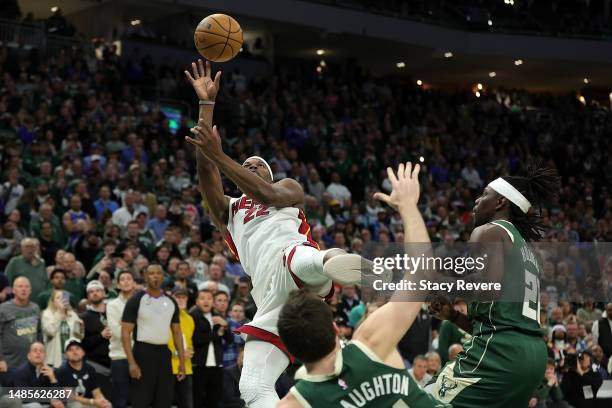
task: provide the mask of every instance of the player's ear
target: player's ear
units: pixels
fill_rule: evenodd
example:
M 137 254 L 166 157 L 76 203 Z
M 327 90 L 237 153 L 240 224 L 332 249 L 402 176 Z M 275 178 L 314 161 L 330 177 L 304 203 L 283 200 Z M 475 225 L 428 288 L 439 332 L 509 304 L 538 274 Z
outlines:
M 340 331 L 338 327 L 335 322 L 331 323 L 333 324 L 334 333 L 335 335 L 339 335 Z

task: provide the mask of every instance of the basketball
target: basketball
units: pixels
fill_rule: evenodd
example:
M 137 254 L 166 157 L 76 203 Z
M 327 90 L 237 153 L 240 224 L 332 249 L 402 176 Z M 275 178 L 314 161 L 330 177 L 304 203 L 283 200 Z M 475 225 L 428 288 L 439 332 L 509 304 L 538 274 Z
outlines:
M 195 47 L 202 56 L 208 60 L 215 62 L 225 62 L 235 57 L 241 49 L 243 41 L 243 35 L 242 30 L 238 22 L 230 16 L 223 14 L 213 14 L 203 19 L 198 25 L 195 31 L 194 36 Z

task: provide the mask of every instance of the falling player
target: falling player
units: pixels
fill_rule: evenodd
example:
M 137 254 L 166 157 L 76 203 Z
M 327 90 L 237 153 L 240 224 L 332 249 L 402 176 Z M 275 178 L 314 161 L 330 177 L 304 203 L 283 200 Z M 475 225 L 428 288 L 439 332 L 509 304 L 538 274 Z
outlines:
M 212 80 L 210 63 L 192 63 L 192 73 L 184 71 L 200 101 L 199 121 L 187 141 L 196 147 L 197 169 L 200 189 L 211 219 L 224 236 L 230 249 L 239 260 L 253 283 L 252 295 L 258 310 L 252 322 L 238 329 L 247 336 L 243 367 L 239 386 L 242 398 L 250 408 L 271 408 L 279 400 L 275 390 L 275 382 L 288 365 L 291 357 L 277 334 L 278 312 L 291 291 L 306 286 L 322 297 L 333 292 L 332 279 L 341 283 L 355 283 L 361 280 L 361 257 L 338 249 L 320 251 L 310 236 L 310 230 L 303 213 L 304 193 L 299 183 L 292 179 L 286 178 L 275 182 L 269 164 L 258 156 L 249 157 L 241 166 L 224 153 L 216 127 L 211 127 L 214 103 L 220 82 L 220 71 Z M 232 198 L 224 195 L 220 172 L 224 173 L 243 193 L 242 197 Z
M 473 211 L 475 227 L 469 242 L 498 243 L 503 247 L 504 254 L 489 260 L 487 282 L 502 282 L 502 288 L 512 288 L 515 282 L 520 285 L 521 302 L 502 301 L 472 302 L 469 307 L 467 316 L 457 311 L 446 298 L 430 304 L 431 313 L 442 319 L 449 320 L 472 335 L 454 361 L 447 363 L 434 382 L 425 388 L 439 400 L 452 403 L 454 407 L 464 408 L 487 407 L 525 407 L 544 375 L 547 358 L 547 353 L 538 319 L 539 315 L 539 279 L 540 271 L 534 254 L 525 241 L 538 241 L 544 228 L 536 216 L 529 212 L 530 207 L 550 203 L 559 189 L 559 180 L 554 170 L 532 166 L 528 169 L 526 177 L 501 177 L 491 182 L 476 201 Z
M 404 407 L 417 408 L 450 407 L 421 390 L 408 373 L 396 346 L 419 313 L 422 302 L 404 302 L 398 291 L 390 301 L 376 310 L 360 324 L 350 343 L 341 350 L 338 334 L 329 306 L 307 291 L 302 290 L 289 297 L 280 314 L 278 328 L 282 340 L 292 354 L 305 364 L 296 374 L 298 381 L 287 396 L 278 404 L 277 408 L 334 408 L 338 407 L 349 408 L 364 407 L 375 408 Z M 428 232 L 417 207 L 420 189 L 418 179 L 419 165 L 414 166 L 400 164 L 397 176 L 388 168 L 388 172 L 393 188 L 390 196 L 384 196 L 386 202 L 399 211 L 403 222 L 406 242 L 429 242 Z M 411 279 L 409 271 L 404 279 Z

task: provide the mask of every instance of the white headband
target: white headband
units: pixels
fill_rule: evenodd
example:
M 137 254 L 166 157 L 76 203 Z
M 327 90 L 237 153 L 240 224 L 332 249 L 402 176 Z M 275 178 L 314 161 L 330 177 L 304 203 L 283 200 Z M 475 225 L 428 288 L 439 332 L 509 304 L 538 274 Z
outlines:
M 527 198 L 508 182 L 500 177 L 496 179 L 489 183 L 489 187 L 516 205 L 526 214 L 531 206 L 531 204 L 527 199 Z
M 255 159 L 259 160 L 264 163 L 267 169 L 268 170 L 272 181 L 274 180 L 273 175 L 273 173 L 270 166 L 266 160 L 258 156 L 251 156 L 244 161 L 243 164 L 244 165 L 248 160 Z

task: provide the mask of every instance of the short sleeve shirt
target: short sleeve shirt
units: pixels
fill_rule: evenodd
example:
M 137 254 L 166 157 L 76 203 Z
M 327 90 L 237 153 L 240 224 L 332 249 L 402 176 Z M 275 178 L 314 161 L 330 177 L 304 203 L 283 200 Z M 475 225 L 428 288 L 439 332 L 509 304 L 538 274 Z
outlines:
M 174 299 L 162 293 L 161 295 L 156 297 L 152 296 L 146 291 L 141 291 L 130 298 L 126 304 L 122 318 L 122 322 L 131 323 L 135 324 L 134 335 L 134 341 L 142 342 L 155 345 L 167 345 L 170 337 L 170 331 L 168 329 L 172 323 L 179 323 L 179 308 Z

